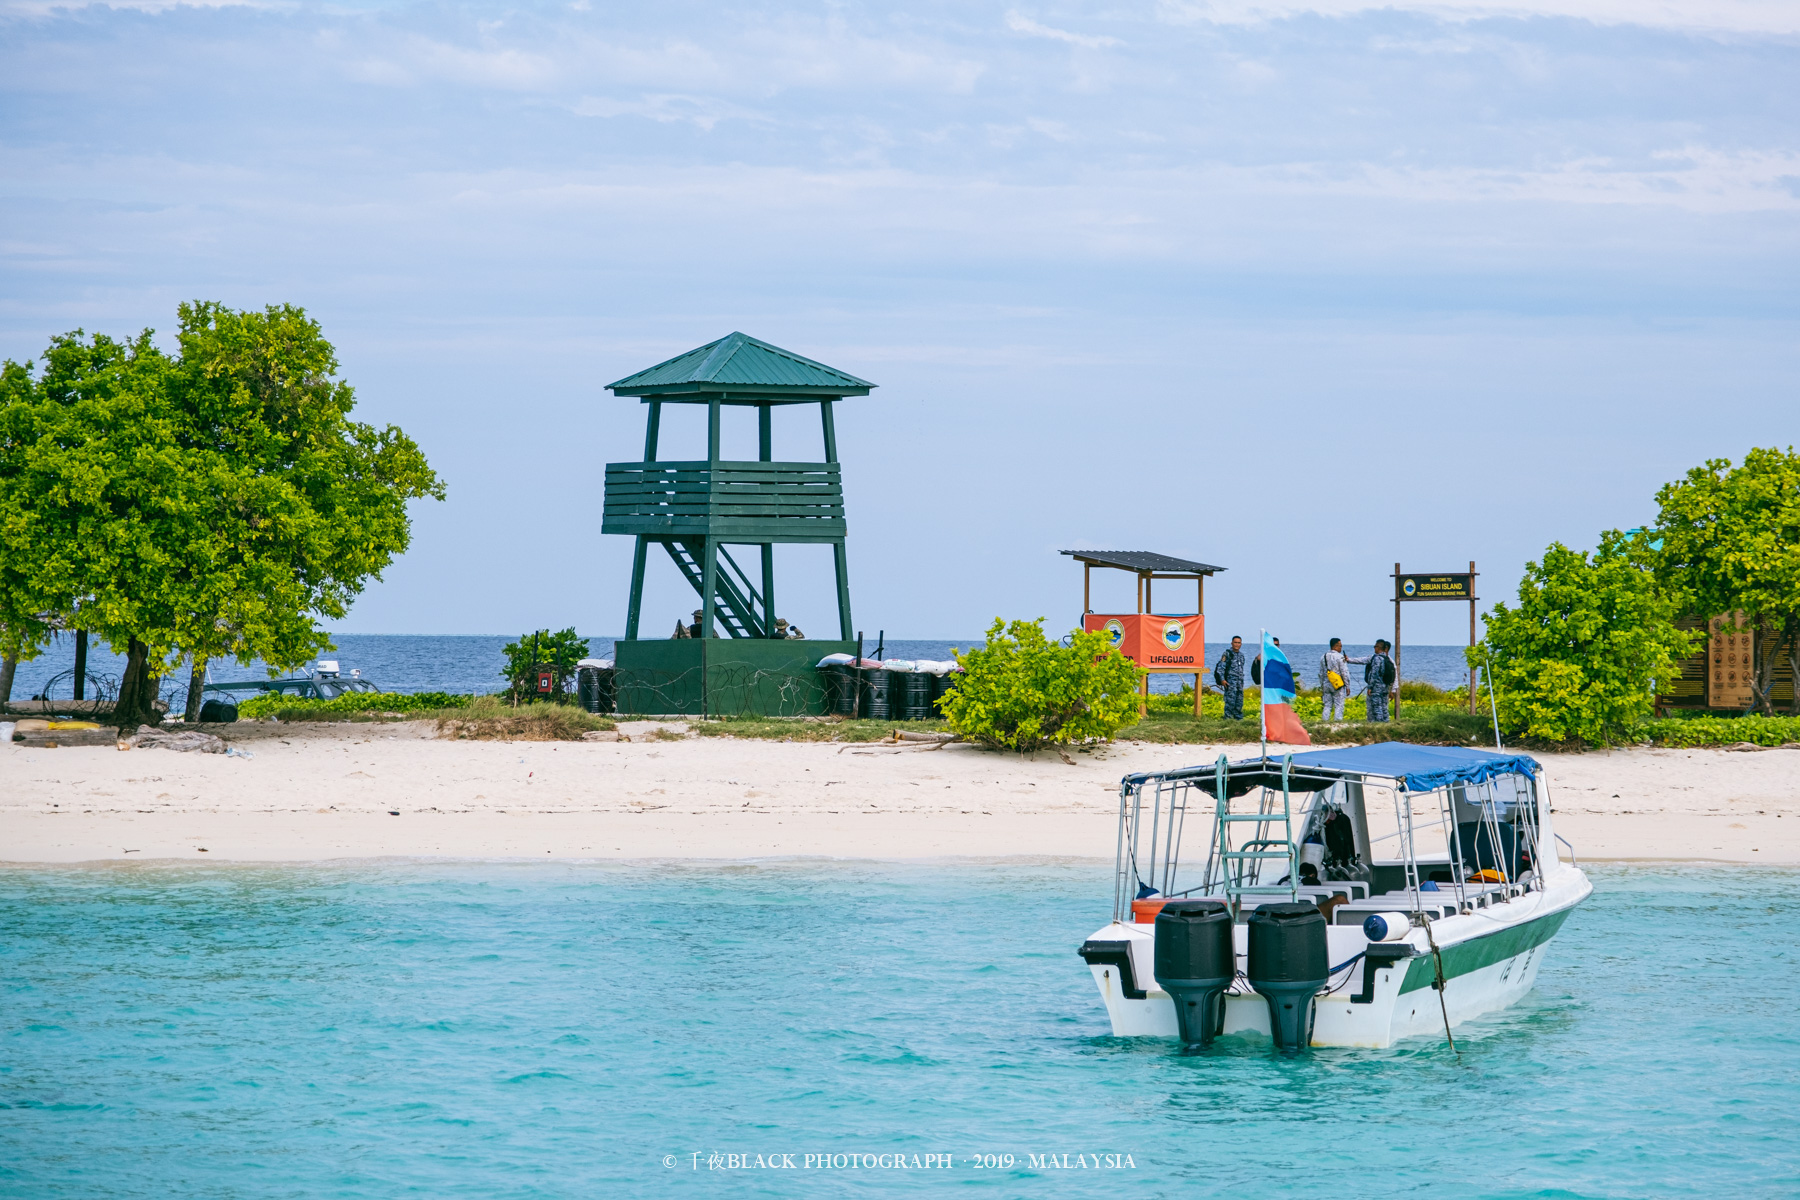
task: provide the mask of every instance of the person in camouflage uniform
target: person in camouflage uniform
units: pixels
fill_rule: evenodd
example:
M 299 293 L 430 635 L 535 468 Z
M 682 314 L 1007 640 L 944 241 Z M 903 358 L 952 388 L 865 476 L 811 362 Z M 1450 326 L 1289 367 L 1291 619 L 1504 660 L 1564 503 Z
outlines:
M 1245 683 L 1245 657 L 1242 651 L 1242 636 L 1234 636 L 1231 641 L 1230 648 L 1223 654 L 1215 667 L 1214 681 L 1224 696 L 1224 714 L 1226 719 L 1238 720 L 1243 718 L 1243 694 Z
M 1349 665 L 1365 663 L 1368 659 L 1349 656 L 1344 653 L 1341 638 L 1332 638 L 1320 664 L 1319 678 L 1322 695 L 1322 721 L 1340 721 L 1344 719 L 1344 708 L 1349 692 Z M 1334 671 L 1342 682 L 1342 686 L 1334 686 L 1328 676 Z
M 1369 721 L 1385 722 L 1390 719 L 1389 712 L 1390 691 L 1387 672 L 1391 669 L 1392 660 L 1388 653 L 1391 644 L 1379 638 L 1375 644 L 1375 653 L 1367 659 L 1365 669 L 1367 717 Z

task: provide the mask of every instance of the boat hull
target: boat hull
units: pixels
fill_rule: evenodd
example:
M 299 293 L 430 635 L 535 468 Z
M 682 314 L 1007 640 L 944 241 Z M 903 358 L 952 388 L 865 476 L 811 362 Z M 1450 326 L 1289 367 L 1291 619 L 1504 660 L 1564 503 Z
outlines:
M 1416 928 L 1403 943 L 1384 943 L 1375 953 L 1411 954 L 1388 962 L 1364 958 L 1333 974 L 1330 992 L 1317 998 L 1312 1046 L 1385 1048 L 1406 1037 L 1440 1035 L 1468 1020 L 1509 1007 L 1530 992 L 1551 942 L 1575 907 L 1593 891 L 1582 871 L 1566 865 L 1548 890 L 1433 923 L 1430 936 Z M 1124 946 L 1123 952 L 1089 953 L 1090 967 L 1116 1036 L 1177 1037 L 1174 1003 L 1155 983 L 1153 973 L 1154 926 L 1114 923 L 1095 933 L 1087 947 Z M 1268 1003 L 1240 980 L 1226 999 L 1224 1036 L 1269 1037 Z M 1332 964 L 1339 966 L 1371 947 L 1359 927 L 1334 926 L 1329 929 Z M 1237 927 L 1240 972 L 1245 964 L 1245 929 Z M 1441 1002 L 1434 984 L 1440 960 L 1445 981 Z

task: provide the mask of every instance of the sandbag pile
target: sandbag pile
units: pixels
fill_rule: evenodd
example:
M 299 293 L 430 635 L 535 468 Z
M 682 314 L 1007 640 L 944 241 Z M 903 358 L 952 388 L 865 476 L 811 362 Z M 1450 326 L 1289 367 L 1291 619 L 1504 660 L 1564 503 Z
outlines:
M 944 675 L 963 669 L 953 660 L 856 659 L 850 654 L 836 653 L 824 656 L 816 665 L 818 669 L 840 666 L 871 670 L 885 670 L 904 673 L 916 673 Z
M 227 744 L 216 735 L 195 730 L 163 730 L 141 725 L 136 733 L 128 740 L 134 748 L 160 748 L 183 752 L 196 752 L 215 754 L 227 753 Z

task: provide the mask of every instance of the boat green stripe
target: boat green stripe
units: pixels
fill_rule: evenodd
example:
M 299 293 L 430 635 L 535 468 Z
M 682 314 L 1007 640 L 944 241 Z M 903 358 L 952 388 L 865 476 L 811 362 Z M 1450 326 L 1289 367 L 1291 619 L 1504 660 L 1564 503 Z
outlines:
M 1441 951 L 1445 980 L 1472 973 L 1530 950 L 1551 940 L 1572 911 L 1571 907 L 1513 926 L 1443 947 Z M 1435 978 L 1432 954 L 1428 950 L 1411 959 L 1400 990 L 1402 994 L 1430 986 Z

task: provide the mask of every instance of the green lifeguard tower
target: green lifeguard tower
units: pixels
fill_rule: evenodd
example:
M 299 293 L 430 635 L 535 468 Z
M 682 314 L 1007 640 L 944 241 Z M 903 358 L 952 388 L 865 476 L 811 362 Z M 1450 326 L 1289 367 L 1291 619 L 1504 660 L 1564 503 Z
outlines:
M 607 463 L 602 532 L 636 537 L 624 640 L 615 649 L 618 706 L 621 712 L 794 715 L 824 712 L 826 697 L 813 666 L 824 654 L 851 650 L 853 632 L 845 546 L 846 524 L 833 412 L 836 400 L 869 394 L 874 384 L 746 335 L 737 332 L 608 385 L 616 397 L 638 397 L 648 408 L 643 462 Z M 778 633 L 773 546 L 779 543 L 829 544 L 834 553 L 838 619 L 837 640 L 784 638 Z M 652 545 L 660 545 L 699 596 L 698 638 L 640 638 L 644 576 Z M 780 462 L 772 460 L 772 418 L 776 406 L 818 404 L 823 438 L 824 462 Z M 707 457 L 676 460 L 658 458 L 663 404 L 707 405 Z M 726 405 L 757 409 L 759 457 L 754 461 L 720 459 L 721 412 Z M 730 552 L 729 546 L 758 548 L 761 568 L 754 577 Z

